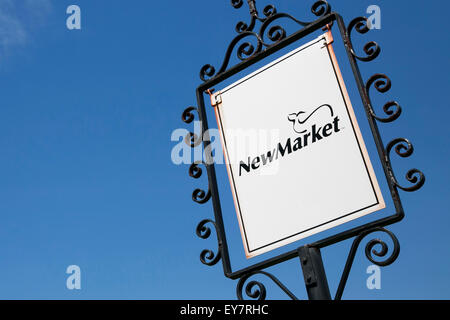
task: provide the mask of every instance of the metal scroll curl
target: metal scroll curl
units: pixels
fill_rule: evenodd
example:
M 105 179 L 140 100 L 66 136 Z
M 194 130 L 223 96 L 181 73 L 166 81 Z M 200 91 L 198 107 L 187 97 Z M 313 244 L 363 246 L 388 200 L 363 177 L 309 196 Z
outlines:
M 213 266 L 221 259 L 221 244 L 219 240 L 219 247 L 217 253 L 211 250 L 205 248 L 200 254 L 200 260 L 204 265 Z M 211 223 L 217 231 L 216 223 L 213 220 L 205 219 L 198 224 L 196 231 L 197 236 L 203 239 L 208 239 L 211 234 L 211 229 L 206 224 Z M 198 188 L 193 191 L 192 197 L 193 201 L 198 203 L 203 204 L 209 201 L 211 197 L 211 192 L 209 184 L 208 187 L 208 191 Z M 189 176 L 195 179 L 199 179 L 202 175 L 203 171 L 200 165 L 207 166 L 203 161 L 196 161 L 189 166 Z M 182 114 L 182 121 L 188 124 L 192 122 L 195 118 L 193 111 L 195 110 L 198 112 L 197 108 L 191 106 L 186 108 Z M 191 132 L 186 136 L 185 141 L 193 148 L 200 144 L 196 142 L 198 136 Z
M 211 193 L 209 185 L 208 186 L 208 190 L 206 191 L 202 189 L 198 188 L 193 191 L 192 198 L 194 202 L 201 204 L 208 202 L 211 197 Z M 189 174 L 192 178 L 196 179 L 200 178 L 202 174 L 202 169 L 198 166 L 201 164 L 205 166 L 207 165 L 202 161 L 198 161 L 191 164 L 191 165 L 189 169 Z
M 269 47 L 274 45 L 282 40 L 286 37 L 286 30 L 279 25 L 271 25 L 274 21 L 282 18 L 286 18 L 291 20 L 302 26 L 306 26 L 314 22 L 303 22 L 286 13 L 278 13 L 276 8 L 272 5 L 267 5 L 263 10 L 263 16 L 259 16 L 254 0 L 247 0 L 249 6 L 251 18 L 250 23 L 246 23 L 242 21 L 238 22 L 235 28 L 238 35 L 232 40 L 227 49 L 224 59 L 220 68 L 216 71 L 215 67 L 209 64 L 204 65 L 200 71 L 200 79 L 205 82 L 213 78 L 226 71 L 228 68 L 232 54 L 237 46 L 236 54 L 239 60 L 244 61 L 250 59 L 263 51 Z M 331 12 L 331 7 L 326 0 L 315 1 L 311 9 L 312 12 L 318 19 Z M 243 4 L 243 0 L 231 0 L 231 5 L 235 8 L 240 8 Z M 261 23 L 259 32 L 254 31 L 257 20 Z M 264 41 L 266 33 L 271 43 L 267 43 Z M 238 44 L 245 38 L 247 38 L 245 42 Z
M 390 231 L 384 228 L 377 227 L 365 231 L 358 235 L 354 240 L 348 256 L 340 282 L 336 293 L 335 300 L 340 300 L 342 297 L 355 256 L 360 243 L 367 236 L 375 232 L 381 232 L 386 234 L 391 238 L 393 245 L 390 255 L 388 255 L 389 251 L 389 247 L 386 242 L 378 238 L 370 240 L 366 245 L 365 250 L 365 254 L 368 260 L 374 264 L 382 267 L 390 265 L 398 258 L 400 251 L 400 244 L 396 236 Z M 374 255 L 379 258 L 384 258 L 381 260 L 375 259 Z
M 216 264 L 220 261 L 221 257 L 221 244 L 219 240 L 219 247 L 216 253 L 209 249 L 204 249 L 200 254 L 200 261 L 204 264 L 208 266 L 212 266 Z M 211 234 L 211 229 L 207 225 L 208 223 L 213 225 L 217 233 L 217 227 L 214 221 L 209 219 L 205 219 L 200 222 L 196 228 L 196 232 L 197 236 L 203 239 L 208 239 Z
M 371 114 L 374 118 L 381 122 L 387 123 L 394 121 L 399 118 L 402 112 L 401 106 L 395 101 L 389 101 L 383 106 L 383 110 L 388 117 L 383 118 L 376 115 L 371 104 L 369 105 Z M 380 93 L 384 93 L 390 90 L 391 86 L 391 80 L 384 74 L 375 74 L 367 81 L 366 86 L 366 91 L 368 95 L 372 86 Z
M 200 77 L 202 81 L 207 81 L 211 78 L 215 76 L 224 72 L 227 68 L 233 52 L 235 48 L 242 39 L 251 37 L 253 39 L 254 43 L 247 41 L 240 44 L 237 50 L 237 56 L 239 60 L 243 61 L 248 59 L 252 57 L 261 52 L 264 45 L 258 34 L 251 31 L 245 31 L 236 36 L 232 41 L 227 49 L 224 60 L 217 74 L 215 68 L 211 65 L 208 64 L 203 66 L 200 71 Z
M 390 231 L 383 228 L 379 228 L 381 229 L 376 229 L 371 232 L 379 231 L 388 234 L 393 242 L 393 248 L 391 254 L 387 256 L 389 249 L 388 245 L 382 240 L 378 238 L 370 240 L 366 245 L 365 250 L 365 254 L 368 260 L 374 264 L 382 267 L 387 266 L 393 263 L 397 259 L 400 252 L 400 244 L 396 236 Z M 384 260 L 376 260 L 373 255 L 384 258 Z M 374 248 L 379 245 L 379 250 Z
M 194 148 L 200 145 L 202 141 L 201 136 L 200 138 L 197 134 L 190 132 L 186 135 L 186 136 L 184 140 L 186 144 L 192 148 Z M 182 114 L 182 121 L 187 124 L 190 124 L 195 118 L 193 111 L 197 111 L 198 114 L 198 110 L 196 107 L 190 106 L 184 110 Z
M 211 197 L 210 187 L 208 186 L 208 191 L 198 188 L 193 191 L 192 198 L 194 202 L 201 204 L 208 202 Z M 192 148 L 198 147 L 201 144 L 202 140 L 197 134 L 190 132 L 185 136 L 184 142 Z M 201 164 L 205 166 L 207 165 L 202 161 L 195 161 L 189 168 L 189 174 L 192 178 L 196 179 L 200 178 L 202 174 L 202 169 L 198 166 Z M 193 111 L 198 111 L 197 107 L 190 106 L 183 111 L 182 116 L 182 121 L 188 124 L 192 123 L 195 118 Z
M 264 42 L 266 31 L 268 28 L 267 37 L 271 42 L 270 44 L 266 44 L 266 46 L 271 46 L 277 43 L 286 38 L 286 30 L 282 26 L 278 25 L 270 26 L 273 22 L 277 20 L 282 18 L 286 18 L 302 26 L 306 26 L 311 22 L 303 22 L 299 20 L 288 14 L 283 13 L 279 13 L 273 15 L 267 19 L 265 21 L 262 25 L 260 29 L 259 34 L 260 37 Z
M 359 60 L 367 62 L 373 60 L 378 57 L 381 51 L 380 46 L 376 42 L 372 41 L 369 42 L 364 45 L 363 50 L 366 56 L 361 56 L 357 55 L 354 49 L 353 44 L 351 38 L 352 31 L 355 30 L 361 34 L 365 34 L 370 30 L 369 25 L 368 18 L 364 17 L 358 17 L 351 21 L 347 28 L 349 43 L 346 43 L 349 45 L 350 51 L 355 58 Z
M 392 168 L 390 155 L 393 148 L 398 156 L 405 158 L 411 156 L 414 150 L 413 146 L 409 140 L 404 138 L 397 138 L 388 143 L 386 150 L 386 160 L 388 164 L 389 168 L 391 168 L 393 183 L 399 188 L 410 193 L 419 189 L 424 185 L 425 181 L 425 175 L 419 170 L 415 168 L 410 170 L 406 174 L 406 180 L 413 184 L 412 186 L 408 187 L 404 187 L 400 185 L 394 174 Z
M 287 33 L 285 29 L 279 25 L 270 26 L 273 22 L 280 19 L 285 18 L 294 22 L 303 27 L 308 26 L 315 21 L 304 22 L 299 20 L 295 18 L 291 15 L 284 13 L 277 13 L 275 8 L 268 11 L 269 15 L 265 13 L 267 17 L 263 21 L 263 23 L 260 28 L 259 35 L 264 43 L 266 30 L 268 30 L 267 34 L 267 38 L 272 42 L 266 46 L 272 46 L 276 44 L 285 38 Z M 322 17 L 331 12 L 331 7 L 327 1 L 317 1 L 312 5 L 311 11 L 318 19 Z
M 238 22 L 238 23 L 235 28 L 235 29 L 237 33 L 241 33 L 247 31 L 253 31 L 254 28 L 256 24 L 256 21 L 264 22 L 270 17 L 277 13 L 277 12 L 276 8 L 272 5 L 267 5 L 263 10 L 264 17 L 259 16 L 257 10 L 256 12 L 256 7 L 253 7 L 253 9 L 250 9 L 251 19 L 250 23 L 248 24 L 242 21 Z
M 243 295 L 244 285 L 249 278 L 256 275 L 264 275 L 270 279 L 284 292 L 293 300 L 298 300 L 298 298 L 278 279 L 273 275 L 267 272 L 263 271 L 257 271 L 246 274 L 239 279 L 236 290 L 237 296 L 239 300 L 245 300 Z M 245 286 L 245 294 L 252 299 L 257 300 L 265 300 L 267 291 L 263 283 L 258 281 L 253 280 L 248 282 Z
M 184 110 L 182 114 L 182 121 L 186 123 L 186 124 L 190 124 L 195 118 L 195 115 L 192 113 L 194 110 L 198 112 L 198 110 L 196 107 L 190 106 Z
M 234 8 L 239 9 L 241 6 L 242 8 L 243 2 L 243 0 L 231 0 L 231 4 Z

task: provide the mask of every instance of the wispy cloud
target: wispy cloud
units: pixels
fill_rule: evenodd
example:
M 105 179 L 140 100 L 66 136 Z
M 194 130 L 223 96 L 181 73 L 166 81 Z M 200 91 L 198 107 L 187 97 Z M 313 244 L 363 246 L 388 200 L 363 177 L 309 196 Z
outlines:
M 10 53 L 13 48 L 18 47 L 22 47 L 29 42 L 32 30 L 43 23 L 51 10 L 51 0 L 0 0 L 0 55 L 4 55 Z

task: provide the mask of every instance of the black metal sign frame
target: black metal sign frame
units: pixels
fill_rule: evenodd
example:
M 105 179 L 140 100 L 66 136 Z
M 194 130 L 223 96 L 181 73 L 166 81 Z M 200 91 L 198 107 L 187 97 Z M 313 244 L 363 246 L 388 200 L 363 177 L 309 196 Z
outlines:
M 385 147 L 378 128 L 378 122 L 387 123 L 396 120 L 402 112 L 400 105 L 395 101 L 388 102 L 383 106 L 384 116 L 378 116 L 370 99 L 369 91 L 372 87 L 380 93 L 384 93 L 391 89 L 391 80 L 384 74 L 375 74 L 365 83 L 359 70 L 358 61 L 373 61 L 380 53 L 380 46 L 371 40 L 363 48 L 365 55 L 359 56 L 354 49 L 351 38 L 353 31 L 364 34 L 370 30 L 368 19 L 364 17 L 353 19 L 347 27 L 342 17 L 337 13 L 331 11 L 331 6 L 325 1 L 316 1 L 310 9 L 317 19 L 311 22 L 303 22 L 286 13 L 278 13 L 275 7 L 270 4 L 263 9 L 263 16 L 259 16 L 254 0 L 246 0 L 249 6 L 251 19 L 250 23 L 239 22 L 236 27 L 237 35 L 231 42 L 226 52 L 223 63 L 217 72 L 213 66 L 207 64 L 201 68 L 200 77 L 204 82 L 196 89 L 198 108 L 190 106 L 183 112 L 182 119 L 185 123 L 191 123 L 195 118 L 193 111 L 197 111 L 201 125 L 202 133 L 200 137 L 193 133 L 189 133 L 185 140 L 193 148 L 203 143 L 203 149 L 207 150 L 210 143 L 205 105 L 205 93 L 216 85 L 295 42 L 316 31 L 336 24 L 340 32 L 373 137 L 395 208 L 395 212 L 391 215 L 334 235 L 236 271 L 232 270 L 223 219 L 213 158 L 211 154 L 206 153 L 204 162 L 194 162 L 189 169 L 189 175 L 197 180 L 202 174 L 201 165 L 205 167 L 208 175 L 208 190 L 195 189 L 192 196 L 195 202 L 202 204 L 212 201 L 214 212 L 214 220 L 208 219 L 202 220 L 197 227 L 196 232 L 201 239 L 209 238 L 212 232 L 210 226 L 214 226 L 218 243 L 217 251 L 206 249 L 201 252 L 200 259 L 203 264 L 210 266 L 216 265 L 221 259 L 225 276 L 231 279 L 239 279 L 237 286 L 237 298 L 243 299 L 243 289 L 250 298 L 263 300 L 266 296 L 266 288 L 260 281 L 250 281 L 245 285 L 248 279 L 257 274 L 267 276 L 292 299 L 297 299 L 295 295 L 273 275 L 268 273 L 265 269 L 296 257 L 300 258 L 309 299 L 331 299 L 320 253 L 320 249 L 348 239 L 354 238 L 335 297 L 336 301 L 341 299 L 359 244 L 367 236 L 375 232 L 382 232 L 388 235 L 393 243 L 393 248 L 389 250 L 387 243 L 379 239 L 370 240 L 365 247 L 366 257 L 373 263 L 379 266 L 387 266 L 394 262 L 399 255 L 400 245 L 395 235 L 384 227 L 403 220 L 404 213 L 398 189 L 410 192 L 420 189 L 426 180 L 424 175 L 419 169 L 411 169 L 406 174 L 406 179 L 412 186 L 405 187 L 400 184 L 395 175 L 391 163 L 391 151 L 404 158 L 412 155 L 413 147 L 409 140 L 402 138 L 397 138 L 388 143 Z M 286 30 L 278 24 L 273 23 L 280 19 L 288 19 L 300 25 L 301 29 L 288 36 Z M 237 46 L 237 57 L 242 61 L 234 66 L 229 66 L 230 58 Z M 240 8 L 243 4 L 243 0 L 230 0 L 233 8 Z M 258 33 L 254 30 L 258 20 L 261 24 Z M 249 41 L 245 42 L 250 37 L 255 45 Z M 382 260 L 374 260 L 374 255 Z

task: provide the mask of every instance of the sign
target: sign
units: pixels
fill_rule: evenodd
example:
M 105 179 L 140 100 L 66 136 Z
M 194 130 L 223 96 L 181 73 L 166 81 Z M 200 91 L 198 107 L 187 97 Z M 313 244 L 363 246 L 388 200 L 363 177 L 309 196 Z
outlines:
M 385 204 L 377 181 L 331 44 L 333 40 L 329 32 L 267 65 L 211 96 L 221 136 L 232 191 L 247 259 L 384 208 Z

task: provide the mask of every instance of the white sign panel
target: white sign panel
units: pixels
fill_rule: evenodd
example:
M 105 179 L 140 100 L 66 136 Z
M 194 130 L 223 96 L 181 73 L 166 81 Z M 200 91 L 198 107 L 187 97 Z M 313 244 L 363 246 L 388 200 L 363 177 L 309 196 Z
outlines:
M 327 33 L 216 93 L 211 97 L 221 133 L 229 177 L 244 245 L 247 257 L 252 257 L 384 208 L 384 202 L 333 51 L 331 33 Z

